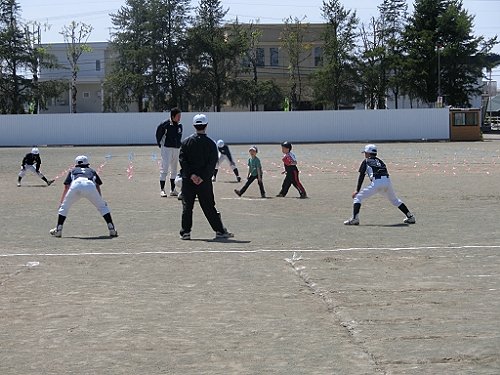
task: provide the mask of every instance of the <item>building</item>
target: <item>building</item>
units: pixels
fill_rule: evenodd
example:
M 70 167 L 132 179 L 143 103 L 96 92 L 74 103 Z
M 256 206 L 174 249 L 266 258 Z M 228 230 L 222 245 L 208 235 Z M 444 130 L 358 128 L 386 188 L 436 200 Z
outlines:
M 83 52 L 78 60 L 77 93 L 77 112 L 81 113 L 96 112 L 103 112 L 103 102 L 104 96 L 103 89 L 103 85 L 106 73 L 106 69 L 109 65 L 109 51 L 107 42 L 86 43 L 90 48 L 90 52 Z M 68 89 L 57 98 L 53 98 L 49 101 L 47 110 L 40 111 L 43 113 L 69 113 L 71 109 L 70 105 L 71 101 L 70 96 L 71 69 L 67 57 L 67 43 L 57 43 L 53 44 L 44 45 L 48 53 L 54 55 L 61 67 L 57 69 L 41 69 L 40 74 L 40 81 L 57 80 L 67 81 Z
M 256 44 L 257 72 L 258 81 L 272 80 L 279 86 L 285 95 L 289 94 L 290 88 L 290 70 L 289 72 L 290 59 L 287 52 L 282 46 L 281 40 L 285 25 L 283 24 L 243 24 L 239 26 L 260 30 L 261 34 Z M 323 43 L 321 36 L 325 28 L 325 24 L 314 24 L 302 23 L 304 34 L 304 52 L 299 56 L 302 88 L 301 97 L 301 109 L 313 109 L 313 94 L 311 85 L 308 76 L 322 65 Z M 246 72 L 240 72 L 236 77 L 243 79 L 253 79 L 253 73 L 249 60 L 241 59 L 242 68 L 248 68 Z M 280 108 L 266 108 L 262 106 L 258 110 L 273 109 L 282 109 Z M 233 110 L 237 109 L 230 105 L 226 110 Z M 238 108 L 241 110 L 246 110 L 249 108 Z

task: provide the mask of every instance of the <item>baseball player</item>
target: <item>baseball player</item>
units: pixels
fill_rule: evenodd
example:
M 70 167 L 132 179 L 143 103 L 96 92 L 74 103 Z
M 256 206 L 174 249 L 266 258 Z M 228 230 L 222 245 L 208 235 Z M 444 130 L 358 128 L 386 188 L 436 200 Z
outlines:
M 282 159 L 285 169 L 281 174 L 287 174 L 283 182 L 281 190 L 277 195 L 277 197 L 285 197 L 287 194 L 291 185 L 293 185 L 299 192 L 301 200 L 307 198 L 307 195 L 305 190 L 299 179 L 299 171 L 297 167 L 297 159 L 294 153 L 291 152 L 292 148 L 292 144 L 286 140 L 285 142 L 281 143 L 281 148 L 284 155 Z
M 161 123 L 157 128 L 156 133 L 157 146 L 161 149 L 161 156 L 162 160 L 160 174 L 160 197 L 168 197 L 165 191 L 165 185 L 167 173 L 170 171 L 170 196 L 177 196 L 178 194 L 175 188 L 175 177 L 177 173 L 177 168 L 179 156 L 179 149 L 181 144 L 183 128 L 180 122 L 181 116 L 181 112 L 179 108 L 172 108 L 170 112 L 170 119 Z
M 111 237 L 117 237 L 118 234 L 112 220 L 111 214 L 106 202 L 102 199 L 100 186 L 102 182 L 96 171 L 89 167 L 89 163 L 88 159 L 84 154 L 76 157 L 75 162 L 75 166 L 68 174 L 64 182 L 64 190 L 61 199 L 61 204 L 58 211 L 58 217 L 57 226 L 50 230 L 50 234 L 55 237 L 61 237 L 64 223 L 66 219 L 69 210 L 73 204 L 82 197 L 88 199 L 98 210 L 106 222 Z
M 40 171 L 41 163 L 41 159 L 38 147 L 31 148 L 31 152 L 26 154 L 23 159 L 21 165 L 21 169 L 18 175 L 17 186 L 20 187 L 22 178 L 25 176 L 27 171 L 32 172 L 30 173 L 36 174 L 49 186 L 56 180 L 48 180 Z
M 191 236 L 193 209 L 196 197 L 198 197 L 199 203 L 205 216 L 212 228 L 216 233 L 215 237 L 222 239 L 233 237 L 234 235 L 226 230 L 222 222 L 221 217 L 215 206 L 215 200 L 213 190 L 213 185 L 211 180 L 218 156 L 216 144 L 206 135 L 206 128 L 208 124 L 208 120 L 204 114 L 198 114 L 193 117 L 193 125 L 196 129 L 196 133 L 183 140 L 180 150 L 179 157 L 183 177 L 182 186 L 182 200 L 183 206 L 180 235 L 180 238 L 184 240 L 190 240 Z
M 377 193 L 385 195 L 393 205 L 398 207 L 404 213 L 406 217 L 403 222 L 407 224 L 416 224 L 415 216 L 411 213 L 407 207 L 396 195 L 393 188 L 386 165 L 382 160 L 377 157 L 377 147 L 373 144 L 367 144 L 362 152 L 364 153 L 365 157 L 359 168 L 359 176 L 356 191 L 352 193 L 353 200 L 353 216 L 348 220 L 344 221 L 344 225 L 359 225 L 359 214 L 362 202 L 366 199 Z M 372 180 L 370 185 L 361 190 L 365 174 Z
M 258 149 L 256 146 L 251 146 L 249 149 L 250 158 L 248 160 L 248 166 L 249 168 L 247 177 L 247 181 L 241 189 L 235 189 L 234 191 L 237 195 L 241 197 L 252 183 L 257 180 L 262 198 L 266 198 L 265 191 L 262 179 L 263 174 L 260 159 L 257 157 Z
M 229 163 L 231 168 L 236 176 L 237 182 L 241 182 L 241 177 L 239 176 L 239 172 L 233 159 L 229 148 L 222 139 L 217 140 L 218 155 L 218 159 L 213 175 L 212 181 L 215 182 L 219 167 L 222 162 L 227 159 Z

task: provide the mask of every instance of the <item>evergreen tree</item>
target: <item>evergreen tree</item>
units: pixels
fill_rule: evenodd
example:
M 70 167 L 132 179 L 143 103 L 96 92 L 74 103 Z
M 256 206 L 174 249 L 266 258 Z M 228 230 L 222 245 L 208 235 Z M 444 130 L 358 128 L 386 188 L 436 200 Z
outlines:
M 186 78 L 186 71 L 184 63 L 186 44 L 186 35 L 188 24 L 188 15 L 190 8 L 190 0 L 150 0 L 149 10 L 150 20 L 148 27 L 150 32 L 151 46 L 150 60 L 151 66 L 150 87 L 149 91 L 152 98 L 153 110 L 165 110 L 176 106 L 185 107 L 183 100 L 183 88 Z
M 460 0 L 416 0 L 413 14 L 409 19 L 409 23 L 404 33 L 408 57 L 406 66 L 408 89 L 409 93 L 420 99 L 429 106 L 433 106 L 439 96 L 443 96 L 446 104 L 454 106 L 470 106 L 470 96 L 479 94 L 478 80 L 482 77 L 482 70 L 486 63 L 485 58 L 496 43 L 496 37 L 488 40 L 483 37 L 474 37 L 473 32 L 473 17 L 464 9 Z
M 188 61 L 190 68 L 189 84 L 192 104 L 200 109 L 213 107 L 214 111 L 220 112 L 224 101 L 228 97 L 233 78 L 237 65 L 237 61 L 242 52 L 243 47 L 238 30 L 233 27 L 223 27 L 223 21 L 228 10 L 223 9 L 220 0 L 201 0 L 195 11 L 195 18 L 193 27 L 189 31 L 189 38 Z
M 341 4 L 339 0 L 324 0 L 322 9 L 324 18 L 326 21 L 326 28 L 323 38 L 324 42 L 323 63 L 323 67 L 313 74 L 314 94 L 316 101 L 326 106 L 332 106 L 336 111 L 340 108 L 342 104 L 350 104 L 356 101 L 358 97 L 358 88 L 360 84 L 357 74 L 357 59 L 356 52 L 357 48 L 356 43 L 357 34 L 356 29 L 359 21 L 356 16 L 356 12 L 351 12 L 351 10 L 346 10 Z
M 20 7 L 15 0 L 4 0 L 0 2 L 0 97 L 0 109 L 1 113 L 10 113 L 12 114 L 25 113 L 25 103 L 29 100 L 31 80 L 23 76 L 21 72 L 29 67 L 30 57 L 29 53 L 30 47 L 28 40 L 19 19 Z
M 128 110 L 129 104 L 136 103 L 139 112 L 144 111 L 144 102 L 147 97 L 148 75 L 150 71 L 151 35 L 148 27 L 149 21 L 148 4 L 141 0 L 126 0 L 126 4 L 120 8 L 116 14 L 112 14 L 111 18 L 114 28 L 110 44 L 114 61 L 111 69 L 111 73 L 107 75 L 105 83 L 106 95 L 105 103 L 106 110 L 115 111 L 119 109 Z

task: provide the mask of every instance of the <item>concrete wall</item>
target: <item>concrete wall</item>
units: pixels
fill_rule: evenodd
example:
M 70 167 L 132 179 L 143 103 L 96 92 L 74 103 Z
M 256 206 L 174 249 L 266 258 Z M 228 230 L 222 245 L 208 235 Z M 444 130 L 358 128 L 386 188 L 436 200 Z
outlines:
M 209 121 L 208 134 L 214 139 L 222 138 L 229 143 L 276 143 L 285 140 L 296 142 L 334 142 L 379 141 L 449 140 L 449 109 L 404 109 L 406 110 L 350 111 L 261 112 L 240 112 L 206 113 Z M 0 116 L 0 146 L 65 145 L 84 145 L 155 144 L 155 128 L 160 122 L 168 117 L 168 113 L 82 113 L 74 114 L 7 115 Z M 191 123 L 193 113 L 183 113 L 181 121 L 184 125 L 184 137 L 194 132 Z

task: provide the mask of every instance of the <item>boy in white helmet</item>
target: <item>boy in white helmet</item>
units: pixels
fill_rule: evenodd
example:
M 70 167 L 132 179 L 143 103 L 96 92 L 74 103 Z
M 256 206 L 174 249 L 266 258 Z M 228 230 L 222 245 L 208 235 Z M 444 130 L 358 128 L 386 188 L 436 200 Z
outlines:
M 237 182 L 241 182 L 241 177 L 239 176 L 239 172 L 233 159 L 229 148 L 221 138 L 216 142 L 218 150 L 218 160 L 214 172 L 213 176 L 212 181 L 215 182 L 219 167 L 222 162 L 227 159 L 232 170 L 236 177 Z
M 356 191 L 352 193 L 353 203 L 353 215 L 351 219 L 344 221 L 344 225 L 359 225 L 359 214 L 362 202 L 366 199 L 377 193 L 383 194 L 390 200 L 392 204 L 400 209 L 404 213 L 406 217 L 403 222 L 407 224 L 415 224 L 416 220 L 414 216 L 407 207 L 396 195 L 392 186 L 387 168 L 384 162 L 377 157 L 377 147 L 373 144 L 367 144 L 362 152 L 364 153 L 365 157 L 359 168 L 359 176 Z M 372 180 L 370 185 L 361 190 L 365 174 Z
M 68 174 L 64 182 L 64 190 L 61 199 L 61 204 L 58 211 L 58 217 L 57 226 L 49 231 L 50 234 L 55 237 L 61 237 L 64 223 L 70 208 L 76 201 L 83 197 L 89 200 L 98 210 L 103 217 L 106 223 L 111 237 L 117 237 L 118 235 L 112 220 L 111 214 L 106 202 L 102 199 L 100 186 L 102 181 L 95 170 L 89 167 L 89 163 L 88 159 L 84 154 L 76 157 L 75 162 L 75 166 Z
M 41 159 L 38 147 L 33 147 L 30 153 L 27 153 L 24 157 L 21 164 L 21 169 L 18 175 L 17 186 L 20 187 L 22 178 L 25 176 L 27 171 L 37 175 L 49 186 L 56 180 L 48 180 L 40 171 L 41 163 Z

